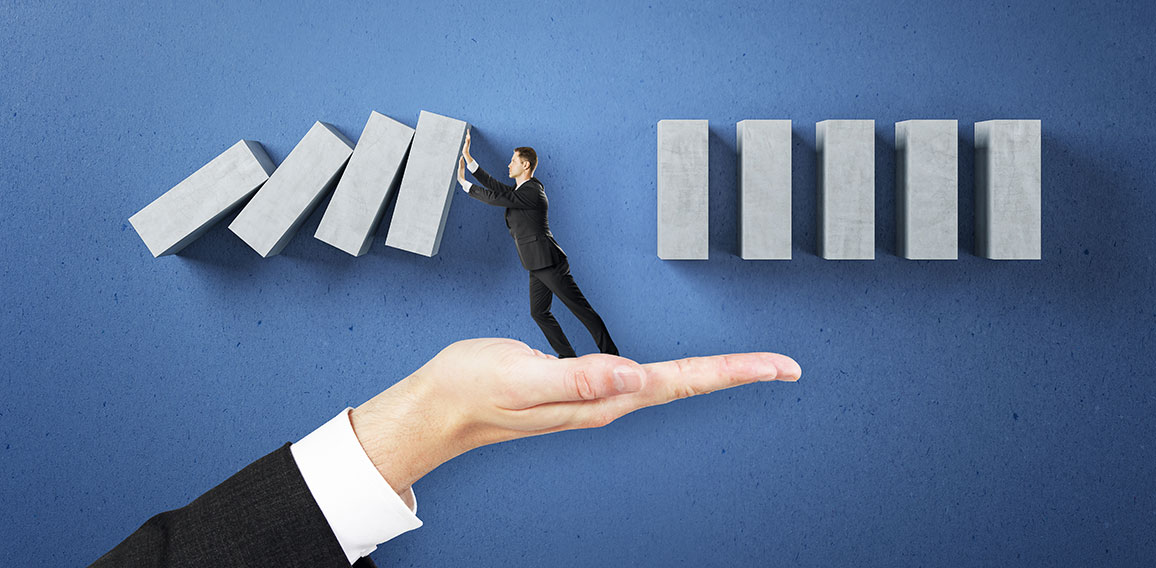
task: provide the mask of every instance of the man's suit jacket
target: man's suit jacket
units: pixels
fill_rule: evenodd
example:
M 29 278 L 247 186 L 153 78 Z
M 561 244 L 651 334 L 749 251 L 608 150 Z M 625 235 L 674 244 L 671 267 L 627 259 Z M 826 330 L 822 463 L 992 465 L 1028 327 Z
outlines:
M 554 238 L 549 228 L 547 215 L 548 203 L 543 184 L 535 178 L 531 178 L 517 188 L 500 182 L 492 177 L 479 166 L 472 174 L 482 185 L 473 184 L 469 192 L 470 196 L 485 203 L 506 208 L 505 219 L 510 234 L 515 241 L 520 261 L 526 270 L 531 271 L 555 265 L 566 259 L 566 255 Z
M 206 566 L 239 567 L 320 567 L 349 568 L 349 562 L 299 471 L 289 448 L 290 443 L 253 463 L 184 507 L 154 516 L 129 537 L 91 565 L 98 568 L 127 567 L 202 567 Z M 370 559 L 362 558 L 354 565 L 358 568 L 374 567 Z

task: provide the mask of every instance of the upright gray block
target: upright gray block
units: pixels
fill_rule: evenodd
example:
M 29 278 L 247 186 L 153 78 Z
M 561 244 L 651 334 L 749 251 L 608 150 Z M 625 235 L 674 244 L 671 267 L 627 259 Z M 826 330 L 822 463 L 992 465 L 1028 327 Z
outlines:
M 421 111 L 386 240 L 385 245 L 430 257 L 438 252 L 454 191 L 458 162 L 467 127 L 466 122 L 425 111 Z
M 344 171 L 315 234 L 318 239 L 355 256 L 361 256 L 368 251 L 379 222 L 397 187 L 405 158 L 414 134 L 414 129 L 376 112 L 372 112 Z
M 954 260 L 958 258 L 957 225 L 958 179 L 958 128 L 956 120 L 908 120 L 895 124 L 897 174 L 896 179 L 897 248 L 900 257 L 916 260 Z
M 789 260 L 791 256 L 791 185 L 791 120 L 744 120 L 737 123 L 739 227 L 739 245 L 741 258 L 748 260 Z
M 826 120 L 816 124 L 818 159 L 818 252 L 821 257 L 831 260 L 874 260 L 874 120 Z
M 708 159 L 709 133 L 707 120 L 660 120 L 657 126 L 657 194 L 657 255 L 664 260 L 706 260 L 709 254 L 708 200 Z
M 195 240 L 267 181 L 275 166 L 261 145 L 256 141 L 240 140 L 131 217 L 129 221 L 155 257 L 176 253 Z
M 975 123 L 976 253 L 990 259 L 1013 260 L 1041 260 L 1041 120 L 992 120 Z
M 321 122 L 316 122 L 252 199 L 228 227 L 264 258 L 279 254 L 292 238 L 301 225 L 321 200 L 351 155 L 354 144 L 332 126 Z

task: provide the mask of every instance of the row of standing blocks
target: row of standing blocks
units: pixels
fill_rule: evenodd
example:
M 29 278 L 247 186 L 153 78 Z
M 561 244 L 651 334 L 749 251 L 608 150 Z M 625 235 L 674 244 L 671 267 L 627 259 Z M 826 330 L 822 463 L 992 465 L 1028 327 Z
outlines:
M 1041 124 L 1039 120 L 994 120 L 975 123 L 975 210 L 976 254 L 993 260 L 1036 260 L 1041 259 Z M 895 124 L 897 249 L 900 256 L 915 260 L 952 260 L 958 257 L 958 125 L 956 120 L 909 120 Z M 873 120 L 826 120 L 816 124 L 817 174 L 817 251 L 822 258 L 834 260 L 869 260 L 875 257 L 875 126 Z M 791 156 L 792 141 L 791 120 L 744 120 L 737 124 L 739 231 L 740 257 L 750 260 L 791 259 Z M 665 120 L 658 122 L 658 257 L 668 260 L 708 259 L 708 120 Z
M 228 228 L 263 257 L 278 255 L 329 191 L 336 187 L 314 237 L 357 257 L 367 252 L 388 203 L 397 198 L 385 245 L 430 257 L 438 253 L 453 195 L 457 164 L 468 123 L 422 110 L 415 129 L 373 111 L 356 145 L 331 125 L 317 121 L 279 166 L 275 166 L 259 142 L 241 140 L 128 219 L 154 256 L 175 254 L 248 199 Z M 976 253 L 992 259 L 1040 259 L 1040 122 L 1036 120 L 999 120 L 976 123 Z M 957 257 L 957 125 L 955 120 L 915 120 L 896 123 L 898 235 L 900 255 L 912 259 L 953 259 Z M 828 120 L 816 124 L 818 159 L 818 252 L 826 259 L 872 259 L 874 255 L 874 120 Z M 746 260 L 791 258 L 791 120 L 744 120 L 737 125 L 740 256 Z M 658 122 L 658 256 L 664 260 L 708 258 L 708 122 L 704 120 L 665 120 Z

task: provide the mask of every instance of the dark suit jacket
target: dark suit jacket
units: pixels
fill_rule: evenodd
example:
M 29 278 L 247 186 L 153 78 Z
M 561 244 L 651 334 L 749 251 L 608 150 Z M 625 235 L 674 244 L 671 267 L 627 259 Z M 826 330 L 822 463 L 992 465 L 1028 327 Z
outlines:
M 548 203 L 543 184 L 535 178 L 531 178 L 519 187 L 504 184 L 493 178 L 479 166 L 473 174 L 481 185 L 474 184 L 469 191 L 470 196 L 485 203 L 506 208 L 505 219 L 510 234 L 514 238 L 521 263 L 526 270 L 530 271 L 552 266 L 566 259 L 566 255 L 554 238 L 549 228 L 547 215 Z
M 154 516 L 129 537 L 91 565 L 99 568 L 126 567 L 313 567 L 349 568 L 349 562 L 299 471 L 288 444 L 253 463 L 184 507 Z M 359 568 L 374 567 L 371 560 L 362 557 L 355 566 Z

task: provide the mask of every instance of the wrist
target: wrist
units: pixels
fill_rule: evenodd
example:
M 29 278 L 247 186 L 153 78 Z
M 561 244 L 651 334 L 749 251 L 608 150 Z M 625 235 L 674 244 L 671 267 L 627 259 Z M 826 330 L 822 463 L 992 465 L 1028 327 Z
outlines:
M 350 418 L 355 435 L 374 466 L 395 492 L 403 496 L 416 481 L 446 461 L 466 450 L 455 451 L 454 423 L 441 414 L 437 403 L 423 386 L 423 382 L 415 373 L 351 411 Z

